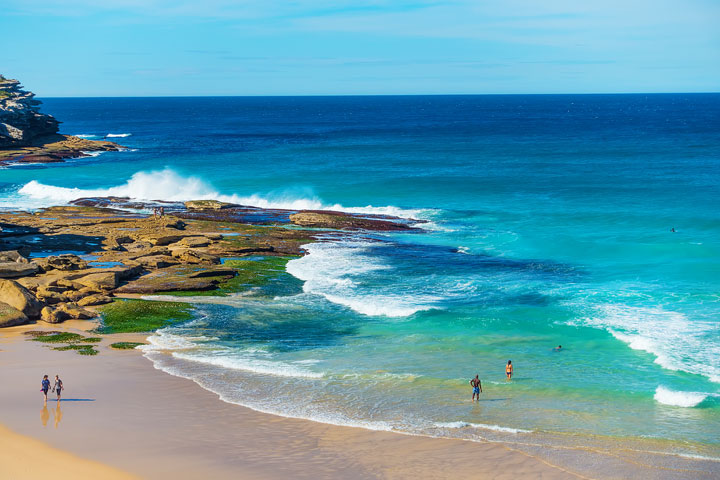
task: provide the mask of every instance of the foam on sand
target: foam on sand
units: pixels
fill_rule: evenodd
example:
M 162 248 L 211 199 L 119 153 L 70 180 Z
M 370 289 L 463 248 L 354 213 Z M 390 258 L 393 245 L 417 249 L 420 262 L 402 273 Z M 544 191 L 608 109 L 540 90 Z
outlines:
M 438 422 L 433 425 L 439 428 L 453 429 L 470 428 L 474 428 L 514 434 L 523 433 L 532 433 L 532 430 L 528 430 L 506 427 L 495 425 L 481 424 L 458 421 L 456 422 Z
M 239 370 L 265 375 L 270 375 L 282 377 L 287 377 L 311 379 L 324 377 L 324 372 L 316 372 L 294 365 L 292 365 L 282 362 L 260 359 L 242 352 L 221 351 L 217 352 L 209 352 L 205 353 L 199 352 L 188 353 L 176 352 L 172 354 L 174 358 L 216 366 L 228 369 Z

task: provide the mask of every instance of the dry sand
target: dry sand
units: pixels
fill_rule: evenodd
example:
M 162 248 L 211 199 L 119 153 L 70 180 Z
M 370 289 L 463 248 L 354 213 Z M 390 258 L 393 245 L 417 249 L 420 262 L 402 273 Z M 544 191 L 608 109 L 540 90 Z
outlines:
M 0 428 L 0 478 L 20 479 L 42 477 L 111 479 L 139 477 L 153 479 L 323 479 L 327 478 L 438 479 L 572 479 L 592 477 L 585 468 L 572 468 L 577 474 L 535 456 L 498 444 L 422 437 L 334 426 L 268 415 L 221 401 L 216 395 L 187 380 L 159 372 L 139 351 L 114 351 L 106 346 L 112 341 L 127 340 L 116 336 L 104 339 L 96 357 L 84 357 L 70 351 L 54 351 L 38 342 L 26 341 L 21 333 L 29 327 L 14 327 L 0 331 L 0 423 L 11 430 Z M 39 383 L 43 374 L 60 374 L 65 384 L 64 399 L 58 407 L 53 398 L 44 409 Z M 566 465 L 585 465 L 593 471 L 603 471 L 603 465 L 588 465 L 607 460 L 590 454 L 576 454 Z M 603 478 L 627 478 L 625 466 L 614 466 Z M 649 474 L 634 477 L 656 478 L 654 471 L 644 471 Z M 89 324 L 85 322 L 62 326 L 69 327 Z

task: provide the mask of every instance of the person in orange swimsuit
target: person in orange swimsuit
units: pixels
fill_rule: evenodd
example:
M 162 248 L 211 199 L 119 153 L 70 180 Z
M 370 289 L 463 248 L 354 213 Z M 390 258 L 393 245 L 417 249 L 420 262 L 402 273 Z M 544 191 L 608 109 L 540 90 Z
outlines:
M 513 368 L 511 360 L 508 360 L 506 367 L 506 374 L 507 380 L 511 380 L 511 379 L 513 372 Z

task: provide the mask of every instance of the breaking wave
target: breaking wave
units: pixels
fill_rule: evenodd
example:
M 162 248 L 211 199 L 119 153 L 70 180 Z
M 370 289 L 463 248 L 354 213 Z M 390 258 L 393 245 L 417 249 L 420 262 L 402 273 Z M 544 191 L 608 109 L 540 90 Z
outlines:
M 717 330 L 717 324 L 698 320 L 691 320 L 681 313 L 657 307 L 637 307 L 620 304 L 604 304 L 597 307 L 593 314 L 582 321 L 583 324 L 605 329 L 616 338 L 635 350 L 645 351 L 655 356 L 655 363 L 668 370 L 683 371 L 704 376 L 714 382 L 720 382 L 720 372 L 716 360 L 720 355 L 720 346 L 706 341 L 707 337 L 714 335 Z M 693 357 L 688 357 L 687 352 L 694 352 Z
M 390 265 L 385 264 L 381 258 L 371 252 L 371 248 L 389 248 L 389 245 L 365 241 L 347 241 L 343 242 L 315 243 L 303 246 L 308 255 L 287 262 L 286 268 L 287 272 L 305 282 L 303 286 L 304 292 L 323 296 L 330 302 L 348 307 L 359 313 L 372 316 L 405 317 L 418 312 L 435 308 L 440 297 L 418 293 L 407 293 L 395 285 L 385 288 L 375 284 L 368 286 L 362 285 L 370 274 L 392 269 Z
M 708 394 L 700 392 L 695 392 L 673 391 L 662 386 L 658 386 L 654 395 L 654 399 L 658 402 L 667 405 L 689 408 L 690 407 L 695 407 L 704 401 L 708 396 Z
M 269 197 L 256 194 L 245 196 L 235 194 L 229 195 L 220 193 L 204 180 L 194 176 L 184 176 L 171 169 L 167 168 L 159 171 L 141 171 L 136 173 L 124 184 L 103 188 L 84 189 L 49 185 L 32 180 L 19 189 L 19 201 L 30 204 L 31 208 L 36 208 L 67 203 L 78 198 L 115 196 L 143 200 L 183 201 L 192 200 L 216 200 L 261 208 L 299 210 L 333 210 L 359 214 L 386 215 L 409 219 L 419 219 L 433 212 L 431 210 L 415 209 L 404 209 L 392 206 L 379 206 L 349 207 L 338 204 L 328 204 L 317 198 L 294 198 L 290 196 L 275 196 Z

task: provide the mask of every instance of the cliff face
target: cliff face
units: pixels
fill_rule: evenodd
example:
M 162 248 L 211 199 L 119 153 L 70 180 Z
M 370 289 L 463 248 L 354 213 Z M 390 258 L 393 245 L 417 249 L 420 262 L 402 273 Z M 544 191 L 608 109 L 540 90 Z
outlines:
M 57 134 L 59 122 L 53 116 L 40 113 L 39 109 L 40 101 L 35 99 L 33 93 L 22 89 L 19 81 L 5 78 L 0 74 L 0 148 L 4 147 L 25 146 L 29 145 L 38 137 Z

